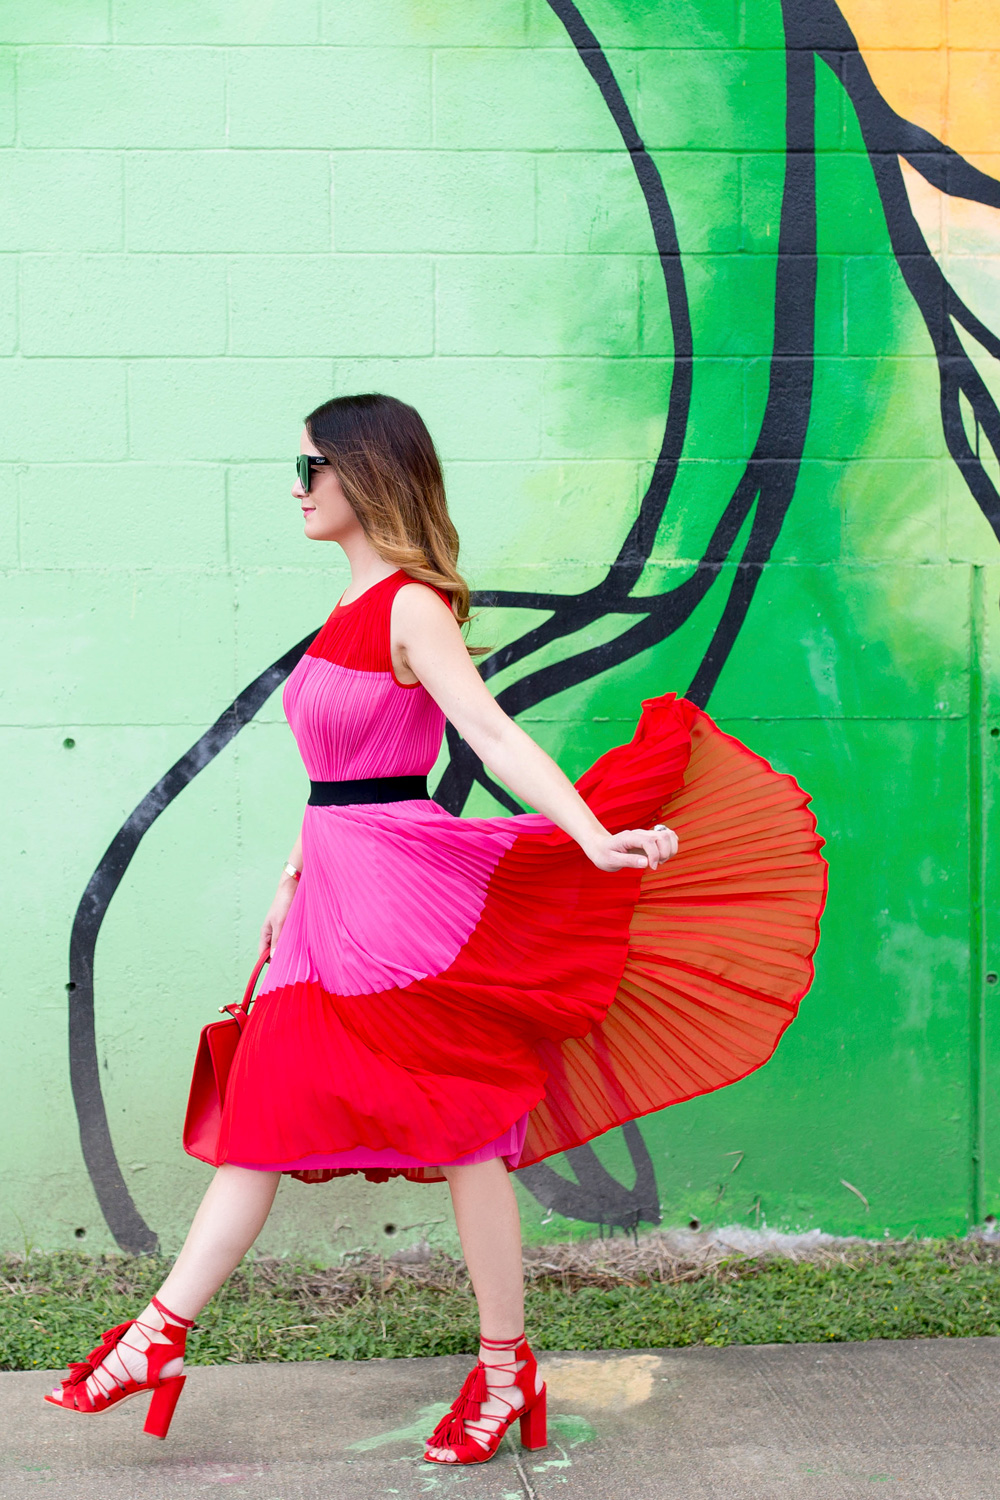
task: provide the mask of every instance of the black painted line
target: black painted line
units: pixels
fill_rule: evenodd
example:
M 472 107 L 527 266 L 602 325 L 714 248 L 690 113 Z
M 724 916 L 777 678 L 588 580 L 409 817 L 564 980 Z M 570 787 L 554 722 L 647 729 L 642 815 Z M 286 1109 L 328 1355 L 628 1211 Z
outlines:
M 89 881 L 75 914 L 70 937 L 68 1026 L 70 1079 L 85 1163 L 104 1218 L 119 1247 L 132 1254 L 156 1251 L 158 1237 L 142 1218 L 121 1173 L 110 1132 L 100 1078 L 95 1029 L 94 956 L 98 934 L 111 901 L 140 842 L 154 821 L 255 715 L 287 676 L 316 635 L 313 631 L 257 676 L 139 802 L 111 841 Z
M 942 426 L 948 450 L 970 492 L 994 531 L 1000 538 L 1000 496 L 978 454 L 969 443 L 961 413 L 960 397 L 964 394 L 996 455 L 1000 459 L 1000 411 L 958 336 L 952 320 L 959 323 L 995 357 L 1000 357 L 1000 339 L 965 306 L 937 263 L 912 212 L 899 164 L 901 156 L 941 192 L 1000 208 L 1000 183 L 978 170 L 928 132 L 901 118 L 879 94 L 848 24 L 831 0 L 808 0 L 812 8 L 808 23 L 827 39 L 818 54 L 840 82 L 854 108 L 875 178 L 895 258 L 928 330 L 938 361 Z
M 592 589 L 573 596 L 489 590 L 490 603 L 498 607 L 520 607 L 552 612 L 552 616 L 491 655 L 481 668 L 486 679 L 621 607 L 645 568 L 670 497 L 685 442 L 692 390 L 693 334 L 676 223 L 660 174 L 644 145 L 612 69 L 596 37 L 572 0 L 547 0 L 597 86 L 627 150 L 646 205 L 666 289 L 673 344 L 672 379 L 663 436 L 652 475 L 637 516 L 604 579 Z M 464 805 L 476 774 L 473 761 L 464 756 L 450 763 L 438 783 L 434 797 L 450 810 L 458 813 Z M 558 670 L 531 674 L 516 696 L 522 706 L 530 706 L 561 687 L 548 685 L 558 679 Z M 590 674 L 579 665 L 566 669 L 564 687 Z M 508 700 L 500 693 L 498 699 L 509 713 Z M 603 659 L 584 652 L 585 662 Z
M 960 340 L 951 317 L 959 301 L 928 247 L 912 212 L 897 157 L 883 156 L 874 162 L 875 175 L 895 256 L 903 277 L 928 330 L 935 352 L 939 371 L 942 426 L 948 450 L 968 488 L 994 532 L 1000 538 L 1000 496 L 983 463 L 969 442 L 959 402 L 963 394 L 995 453 L 1000 457 L 1000 413 L 990 392 Z M 963 326 L 972 321 L 972 315 L 960 304 Z
M 529 705 L 628 658 L 682 625 L 716 578 L 752 505 L 757 506 L 745 560 L 737 567 L 726 626 L 709 647 L 703 666 L 714 682 L 731 649 L 794 488 L 802 447 L 793 438 L 808 419 L 809 398 L 800 381 L 790 388 L 775 360 L 788 347 L 778 343 L 779 299 L 776 294 L 776 336 L 771 383 L 757 447 L 695 573 L 675 589 L 649 599 L 632 600 L 629 596 L 647 561 L 670 494 L 684 442 L 690 398 L 693 353 L 689 312 L 675 225 L 662 182 L 635 129 L 608 62 L 576 7 L 561 0 L 548 0 L 571 36 L 620 129 L 647 203 L 665 279 L 674 340 L 673 376 L 663 442 L 641 510 L 605 579 L 596 588 L 576 596 L 488 592 L 475 595 L 477 603 L 554 610 L 554 618 L 491 657 L 486 676 L 610 612 L 643 612 L 647 617 L 619 640 L 627 649 L 614 651 L 614 642 L 536 673 L 497 696 Z M 138 1215 L 115 1159 L 101 1093 L 94 1038 L 93 951 L 103 914 L 146 827 L 254 714 L 306 649 L 312 634 L 259 676 L 142 801 L 105 854 L 80 903 L 71 941 L 71 1071 L 85 1157 L 104 1214 L 121 1248 L 139 1250 L 155 1247 L 155 1237 Z M 454 750 L 455 775 L 444 774 L 436 796 L 459 812 L 476 780 L 513 811 L 518 807 L 493 781 L 460 740 Z M 793 298 L 796 311 L 787 333 L 813 317 L 807 288 Z M 627 1138 L 638 1169 L 646 1149 L 637 1126 Z M 585 1177 L 593 1165 L 591 1147 L 579 1147 L 577 1159 Z M 792 127 L 792 77 L 803 77 L 789 59 L 789 108 Z M 254 707 L 253 693 L 271 683 Z M 786 263 L 800 253 L 785 246 Z M 786 189 L 782 228 L 788 231 Z M 812 145 L 799 147 L 811 158 Z

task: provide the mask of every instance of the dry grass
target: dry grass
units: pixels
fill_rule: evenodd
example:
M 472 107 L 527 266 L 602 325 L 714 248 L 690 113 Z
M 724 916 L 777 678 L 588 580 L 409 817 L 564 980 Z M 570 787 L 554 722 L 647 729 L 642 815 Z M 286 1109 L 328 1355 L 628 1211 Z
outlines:
M 884 1240 L 838 1239 L 828 1236 L 752 1236 L 741 1234 L 728 1241 L 724 1230 L 703 1234 L 673 1231 L 652 1232 L 636 1238 L 595 1240 L 525 1249 L 525 1270 L 528 1281 L 558 1280 L 562 1285 L 606 1287 L 659 1284 L 672 1285 L 704 1279 L 736 1280 L 774 1263 L 810 1264 L 823 1267 L 892 1264 L 931 1252 L 943 1266 L 1000 1266 L 1000 1236 L 972 1236 L 959 1240 Z
M 777 1263 L 809 1264 L 821 1267 L 894 1265 L 930 1253 L 944 1267 L 1000 1266 L 1000 1236 L 942 1240 L 867 1240 L 779 1236 L 764 1238 L 752 1249 L 725 1241 L 725 1231 L 704 1234 L 663 1231 L 628 1237 L 597 1239 L 524 1248 L 524 1272 L 527 1287 L 555 1286 L 565 1291 L 680 1284 L 704 1280 L 739 1281 Z M 468 1290 L 469 1282 L 464 1262 L 422 1244 L 389 1256 L 349 1251 L 338 1266 L 327 1268 L 297 1264 L 278 1257 L 249 1257 L 227 1282 L 227 1294 L 236 1297 L 274 1293 L 329 1311 L 356 1301 L 359 1294 L 386 1293 L 395 1285 L 442 1293 Z M 64 1294 L 71 1278 L 73 1295 L 86 1302 L 94 1293 L 134 1298 L 144 1294 L 170 1264 L 159 1257 L 133 1257 L 114 1253 L 91 1258 L 74 1252 L 35 1254 L 0 1256 L 0 1293 L 40 1296 Z
M 1000 1241 L 995 1238 L 888 1242 L 757 1236 L 664 1231 L 640 1236 L 525 1248 L 526 1314 L 538 1349 L 577 1349 L 677 1347 L 692 1344 L 787 1342 L 1000 1334 Z M 423 1246 L 388 1257 L 356 1252 L 329 1269 L 275 1258 L 247 1259 L 200 1316 L 190 1358 L 196 1362 L 391 1357 L 463 1352 L 476 1344 L 475 1306 L 463 1262 Z M 170 1264 L 164 1258 L 37 1253 L 0 1258 L 0 1369 L 58 1368 L 93 1346 L 100 1330 L 132 1316 L 161 1282 Z

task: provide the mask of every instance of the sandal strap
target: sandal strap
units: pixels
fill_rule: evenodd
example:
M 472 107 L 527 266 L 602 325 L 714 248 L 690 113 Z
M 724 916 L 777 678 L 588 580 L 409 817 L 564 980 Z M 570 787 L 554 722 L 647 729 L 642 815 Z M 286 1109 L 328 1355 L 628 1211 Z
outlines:
M 107 1368 L 107 1359 L 121 1344 L 136 1353 L 146 1355 L 148 1381 L 169 1358 L 183 1357 L 186 1334 L 193 1325 L 193 1321 L 179 1318 L 154 1296 L 151 1301 L 166 1321 L 166 1326 L 161 1329 L 136 1317 L 103 1332 L 101 1343 L 90 1352 L 85 1360 L 71 1363 L 69 1378 L 62 1381 L 62 1388 L 73 1404 L 87 1410 L 93 1409 L 94 1400 L 108 1401 L 118 1389 L 124 1391 L 134 1382 L 131 1378 L 123 1379 Z M 129 1342 L 128 1335 L 132 1328 L 143 1330 L 144 1348 Z M 93 1394 L 87 1390 L 87 1382 L 93 1380 L 98 1389 Z M 166 1334 L 168 1343 L 159 1342 L 155 1336 Z
M 519 1377 L 525 1371 L 530 1372 L 537 1364 L 522 1332 L 516 1339 L 496 1340 L 481 1338 L 483 1348 L 500 1351 L 505 1350 L 518 1354 L 523 1344 L 526 1357 L 486 1364 L 481 1358 L 467 1377 L 457 1397 L 448 1411 L 440 1420 L 428 1440 L 428 1446 L 457 1449 L 472 1442 L 488 1450 L 497 1442 L 516 1417 L 527 1409 L 527 1397 Z M 512 1381 L 499 1386 L 489 1385 L 486 1372 L 491 1369 L 509 1371 L 515 1376 Z M 501 1401 L 508 1411 L 502 1415 L 492 1413 L 484 1418 L 480 1410 L 487 1400 Z M 518 1387 L 526 1400 L 519 1406 L 508 1400 L 503 1392 Z
M 153 1295 L 150 1299 L 151 1305 L 157 1309 L 169 1323 L 190 1331 L 194 1326 L 194 1320 L 185 1318 L 172 1312 L 157 1296 Z

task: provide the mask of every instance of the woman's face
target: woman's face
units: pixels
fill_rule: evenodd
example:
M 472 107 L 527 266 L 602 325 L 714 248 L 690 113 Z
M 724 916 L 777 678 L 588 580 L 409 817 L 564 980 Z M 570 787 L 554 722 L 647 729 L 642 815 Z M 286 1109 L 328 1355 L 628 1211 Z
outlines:
M 341 487 L 336 471 L 332 465 L 323 465 L 311 470 L 309 493 L 304 490 L 297 476 L 291 493 L 301 504 L 305 535 L 311 539 L 343 542 L 346 537 L 361 530 L 359 521 Z M 300 439 L 300 453 L 321 456 L 304 427 Z

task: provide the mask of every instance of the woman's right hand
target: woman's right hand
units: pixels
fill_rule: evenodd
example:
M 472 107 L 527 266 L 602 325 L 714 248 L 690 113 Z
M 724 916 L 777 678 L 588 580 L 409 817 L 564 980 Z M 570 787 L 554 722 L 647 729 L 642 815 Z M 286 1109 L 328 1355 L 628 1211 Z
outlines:
M 626 868 L 647 868 L 655 870 L 678 852 L 679 842 L 676 833 L 666 825 L 658 824 L 652 829 L 641 829 L 624 831 L 614 835 L 606 832 L 589 843 L 585 848 L 587 855 L 598 868 L 610 872 Z
M 260 956 L 270 948 L 272 956 L 283 925 L 297 888 L 297 881 L 288 876 L 282 876 L 276 894 L 261 928 L 258 955 Z

